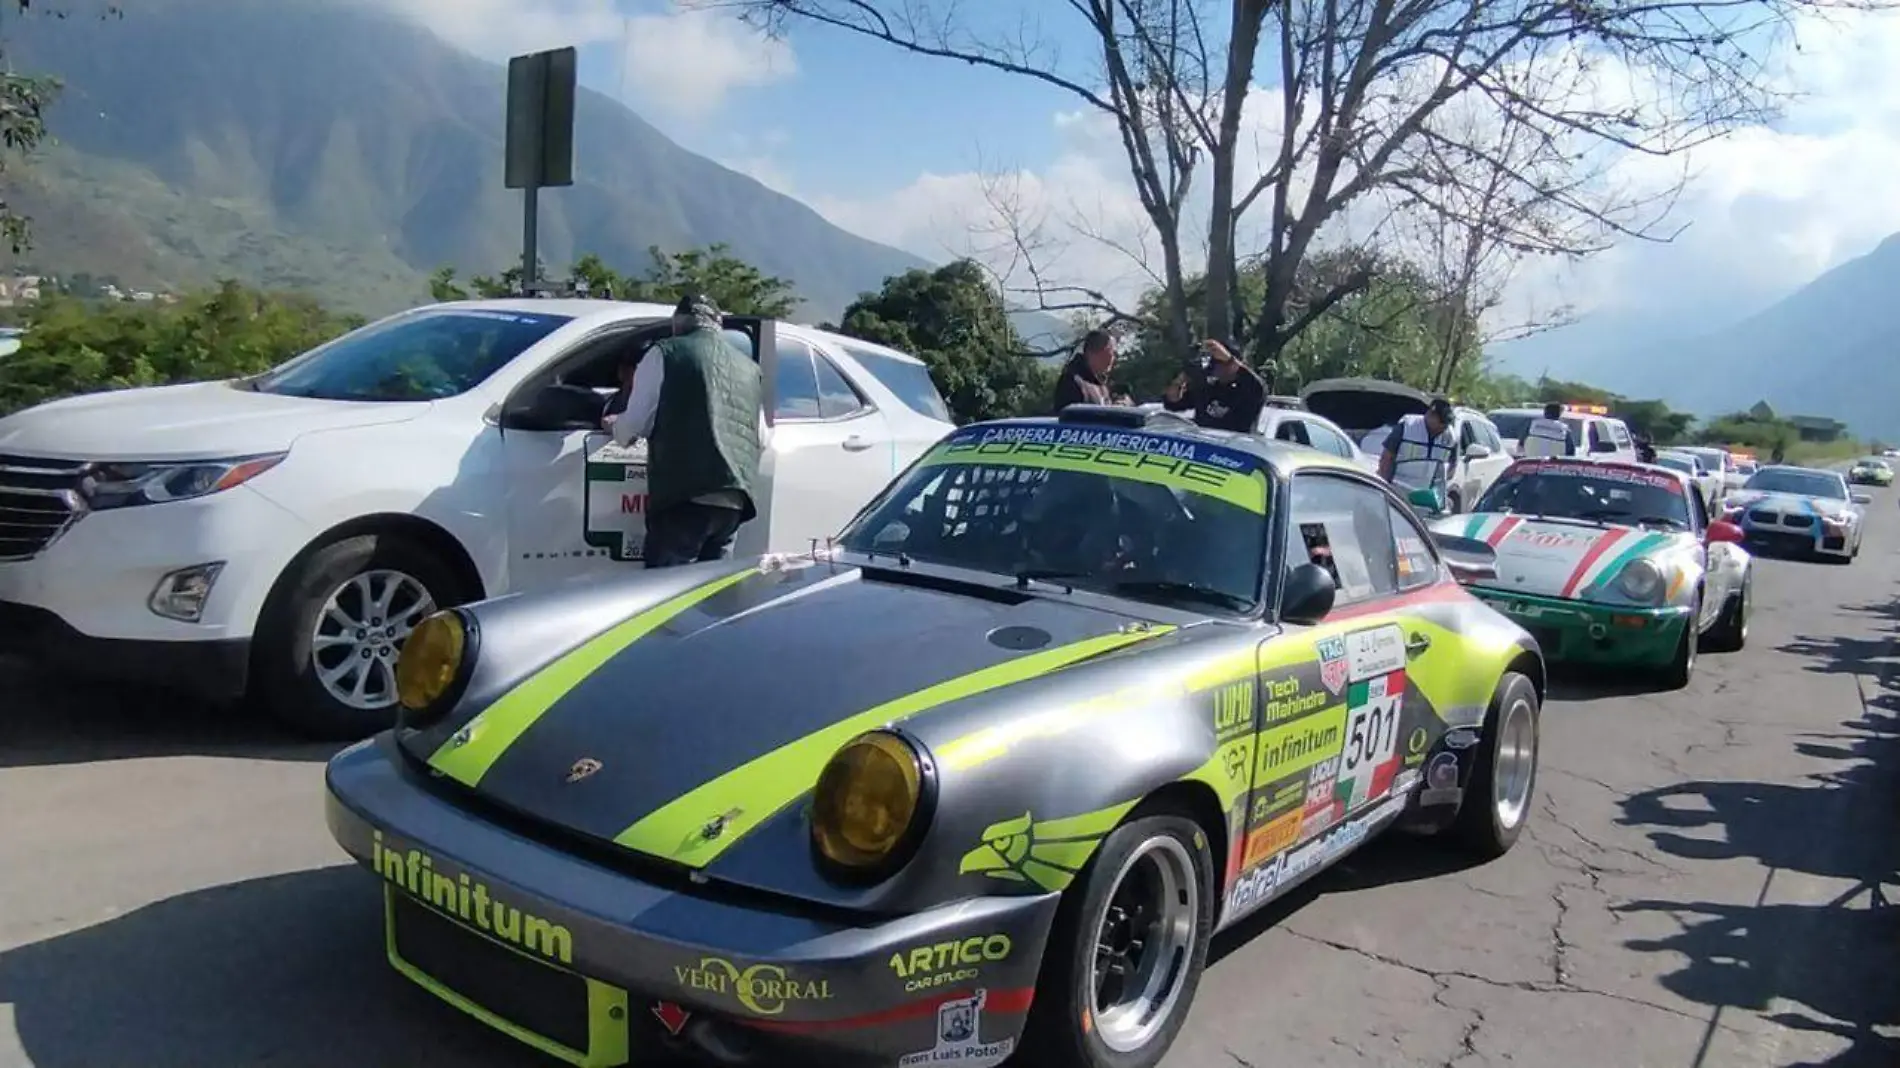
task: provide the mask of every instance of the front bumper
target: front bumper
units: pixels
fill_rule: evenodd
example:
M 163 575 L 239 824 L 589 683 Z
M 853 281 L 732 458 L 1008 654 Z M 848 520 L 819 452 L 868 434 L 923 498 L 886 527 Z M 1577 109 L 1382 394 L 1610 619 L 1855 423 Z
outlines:
M 1528 631 L 1537 639 L 1548 661 L 1653 666 L 1669 663 L 1679 645 L 1684 627 L 1688 625 L 1689 609 L 1684 606 L 1649 608 L 1603 605 L 1575 600 L 1472 587 L 1472 593 Z
M 1853 530 L 1847 527 L 1830 527 L 1817 521 L 1808 529 L 1794 529 L 1750 522 L 1742 523 L 1746 547 L 1752 552 L 1768 555 L 1813 555 L 1843 557 L 1850 557 L 1853 546 Z
M 143 685 L 185 693 L 216 703 L 231 702 L 245 694 L 251 653 L 250 639 L 171 641 L 100 638 L 81 633 L 50 610 L 0 600 L 0 653 L 15 656 L 31 665 L 76 673 L 88 678 Z
M 386 734 L 339 753 L 327 770 L 327 819 L 338 844 L 384 880 L 387 952 L 394 968 L 455 1007 L 551 1056 L 581 1066 L 625 1065 L 633 1054 L 700 1058 L 723 1064 L 779 1065 L 809 1057 L 829 1065 L 996 1064 L 1013 1049 L 1027 1013 L 1059 896 L 974 898 L 899 918 L 819 919 L 665 889 L 499 827 L 428 790 Z M 942 966 L 946 949 L 966 962 Z

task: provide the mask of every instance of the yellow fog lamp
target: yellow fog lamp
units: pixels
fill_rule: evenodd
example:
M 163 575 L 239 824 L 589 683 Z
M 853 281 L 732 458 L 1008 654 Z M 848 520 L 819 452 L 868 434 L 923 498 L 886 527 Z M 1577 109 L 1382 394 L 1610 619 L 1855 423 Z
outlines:
M 428 617 L 410 633 L 401 650 L 396 667 L 396 690 L 405 726 L 419 726 L 426 714 L 446 709 L 445 699 L 461 680 L 469 641 L 468 629 L 459 613 L 444 610 Z
M 876 730 L 854 738 L 835 754 L 820 775 L 812 798 L 811 821 L 813 843 L 819 855 L 842 872 L 859 878 L 886 875 L 902 865 L 915 848 L 920 830 L 927 825 L 934 798 L 934 777 L 931 765 L 911 741 L 894 730 Z

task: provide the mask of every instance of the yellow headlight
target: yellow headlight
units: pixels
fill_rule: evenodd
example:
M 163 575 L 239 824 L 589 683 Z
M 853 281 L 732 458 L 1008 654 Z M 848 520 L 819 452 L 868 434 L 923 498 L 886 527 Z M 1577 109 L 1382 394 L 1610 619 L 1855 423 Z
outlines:
M 406 710 L 419 711 L 427 709 L 445 694 L 454 683 L 462 663 L 466 644 L 466 634 L 460 617 L 452 612 L 441 612 L 427 618 L 410 633 L 400 653 L 396 668 L 397 699 Z
M 924 776 L 918 755 L 906 741 L 891 733 L 875 731 L 857 737 L 838 752 L 822 772 L 814 792 L 812 822 L 815 843 L 826 858 L 848 868 L 867 868 L 882 862 L 900 845 L 918 813 Z

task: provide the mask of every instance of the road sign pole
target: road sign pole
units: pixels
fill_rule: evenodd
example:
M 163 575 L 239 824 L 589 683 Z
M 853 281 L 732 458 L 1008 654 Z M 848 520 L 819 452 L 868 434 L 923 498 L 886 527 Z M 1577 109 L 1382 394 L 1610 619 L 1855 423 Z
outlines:
M 523 246 L 521 273 L 521 286 L 523 293 L 531 293 L 537 280 L 538 247 L 538 202 L 539 186 L 528 186 L 524 191 Z

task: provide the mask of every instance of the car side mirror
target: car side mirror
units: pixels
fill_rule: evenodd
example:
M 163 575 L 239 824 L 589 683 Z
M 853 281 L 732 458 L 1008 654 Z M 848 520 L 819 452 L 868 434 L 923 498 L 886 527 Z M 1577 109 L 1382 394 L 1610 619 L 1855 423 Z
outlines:
M 1294 567 L 1288 575 L 1283 592 L 1280 617 L 1284 622 L 1300 625 L 1313 625 L 1323 620 L 1333 606 L 1337 593 L 1337 586 L 1332 574 L 1325 568 L 1310 561 Z
M 521 403 L 504 412 L 503 421 L 504 428 L 541 431 L 600 430 L 606 401 L 590 388 L 559 383 L 552 383 L 542 387 Z
M 1863 493 L 1850 493 L 1850 502 L 1856 504 L 1870 504 L 1872 499 L 1870 495 Z
M 1706 533 L 1706 539 L 1708 543 L 1742 544 L 1745 540 L 1745 534 L 1741 527 L 1733 522 L 1726 520 L 1717 520 L 1710 524 Z
M 1494 454 L 1488 445 L 1480 443 L 1475 443 L 1466 447 L 1465 453 L 1468 459 L 1477 460 L 1488 458 Z
M 1444 511 L 1446 502 L 1441 492 L 1435 486 L 1410 490 L 1407 495 L 1407 501 L 1412 507 L 1428 517 L 1438 515 Z
M 1495 550 L 1487 543 L 1481 540 L 1452 535 L 1434 534 L 1433 540 L 1448 568 L 1459 583 L 1466 584 L 1495 580 L 1497 576 L 1497 556 Z

